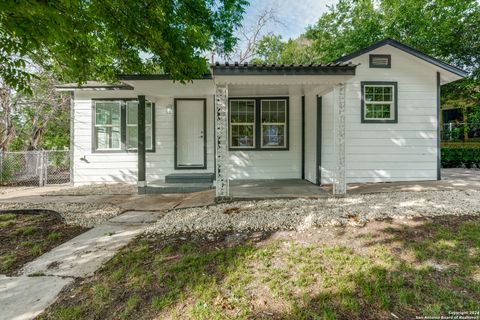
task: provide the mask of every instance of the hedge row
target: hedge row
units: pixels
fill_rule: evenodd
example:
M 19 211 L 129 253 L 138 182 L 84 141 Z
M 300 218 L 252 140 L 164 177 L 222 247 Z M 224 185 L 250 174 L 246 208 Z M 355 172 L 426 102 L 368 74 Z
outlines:
M 442 146 L 441 151 L 441 160 L 443 168 L 455 168 L 459 167 L 474 168 L 480 168 L 480 147 L 477 145 L 467 145 L 463 144 L 458 146 L 452 145 L 446 146 Z

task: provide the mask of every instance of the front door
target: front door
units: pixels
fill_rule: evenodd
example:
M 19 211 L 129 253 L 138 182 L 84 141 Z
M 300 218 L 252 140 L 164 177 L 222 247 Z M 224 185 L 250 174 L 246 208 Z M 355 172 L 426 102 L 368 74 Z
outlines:
M 175 169 L 206 169 L 206 114 L 206 99 L 175 99 Z

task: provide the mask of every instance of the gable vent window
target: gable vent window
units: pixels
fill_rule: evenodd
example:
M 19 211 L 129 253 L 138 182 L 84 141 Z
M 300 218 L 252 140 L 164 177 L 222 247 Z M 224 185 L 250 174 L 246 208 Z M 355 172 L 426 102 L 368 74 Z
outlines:
M 375 55 L 373 54 L 369 56 L 369 62 L 370 68 L 391 68 L 391 56 L 389 55 Z

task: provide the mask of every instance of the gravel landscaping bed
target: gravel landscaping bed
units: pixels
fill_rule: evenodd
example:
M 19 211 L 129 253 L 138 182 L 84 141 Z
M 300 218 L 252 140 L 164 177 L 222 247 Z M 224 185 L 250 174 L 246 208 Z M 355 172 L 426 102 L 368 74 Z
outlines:
M 38 209 L 56 211 L 64 218 L 66 225 L 73 225 L 85 227 L 94 227 L 119 214 L 121 209 L 111 203 L 102 203 L 68 202 L 53 201 L 51 202 L 32 203 L 14 202 L 10 202 L 0 203 L 0 210 Z
M 45 193 L 46 196 L 71 196 L 94 195 L 128 195 L 137 193 L 137 186 L 132 184 L 118 183 L 113 184 L 96 184 L 74 187 L 68 187 L 61 190 Z
M 279 230 L 304 230 L 314 227 L 328 225 L 338 226 L 343 225 L 356 225 L 361 226 L 370 220 L 393 218 L 407 218 L 452 215 L 480 215 L 480 191 L 462 191 L 397 192 L 348 196 L 344 198 L 276 200 L 237 202 L 208 207 L 204 207 L 170 211 L 161 219 L 145 231 L 149 234 L 157 234 L 166 237 L 188 233 L 194 233 L 210 235 L 226 232 L 272 231 Z

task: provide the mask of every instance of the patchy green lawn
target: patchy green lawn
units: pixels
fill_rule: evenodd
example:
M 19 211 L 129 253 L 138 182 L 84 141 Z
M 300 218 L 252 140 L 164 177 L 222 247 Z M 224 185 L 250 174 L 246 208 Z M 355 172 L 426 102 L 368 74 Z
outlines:
M 91 278 L 79 281 L 39 318 L 44 319 L 402 319 L 424 316 L 446 315 L 450 312 L 480 312 L 480 217 L 449 217 L 430 220 L 387 221 L 371 222 L 364 227 L 324 228 L 303 233 L 293 232 L 279 232 L 269 235 L 254 234 L 249 236 L 227 235 L 213 241 L 179 238 L 166 241 L 149 236 L 139 239 L 118 254 Z
M 0 274 L 12 275 L 17 271 L 26 263 L 33 260 L 40 255 L 48 251 L 66 241 L 84 232 L 88 229 L 82 227 L 65 225 L 59 217 L 51 213 L 33 214 L 19 213 L 14 212 L 8 213 L 0 213 Z

